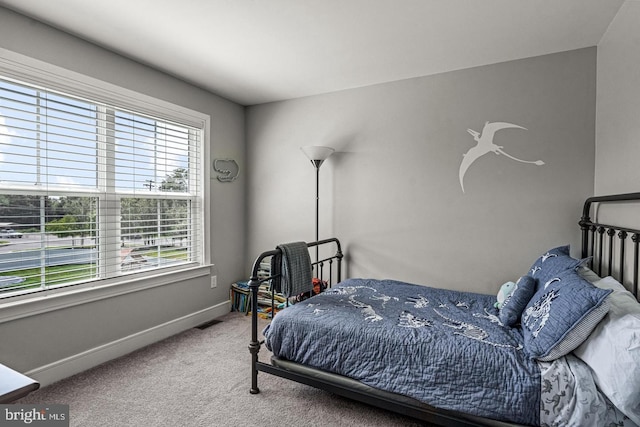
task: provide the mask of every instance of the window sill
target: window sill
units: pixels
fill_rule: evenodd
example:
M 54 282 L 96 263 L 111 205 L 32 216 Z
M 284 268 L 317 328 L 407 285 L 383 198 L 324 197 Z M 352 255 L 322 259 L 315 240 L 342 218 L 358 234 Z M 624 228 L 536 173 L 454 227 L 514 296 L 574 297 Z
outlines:
M 125 280 L 121 278 L 114 280 L 105 280 L 69 287 L 50 290 L 40 293 L 9 298 L 4 300 L 0 299 L 0 323 L 2 323 L 83 304 L 176 283 L 182 281 L 206 276 L 210 276 L 212 265 L 204 265 L 185 268 L 148 275 L 132 277 Z

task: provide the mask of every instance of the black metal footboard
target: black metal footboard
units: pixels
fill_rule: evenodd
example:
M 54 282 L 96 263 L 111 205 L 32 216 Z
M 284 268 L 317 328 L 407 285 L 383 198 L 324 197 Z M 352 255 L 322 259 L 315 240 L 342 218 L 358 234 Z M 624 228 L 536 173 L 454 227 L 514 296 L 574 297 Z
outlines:
M 640 243 L 640 230 L 618 225 L 610 225 L 602 223 L 596 219 L 592 220 L 591 216 L 596 207 L 606 204 L 640 202 L 640 193 L 630 193 L 625 194 L 591 197 L 585 201 L 582 217 L 579 223 L 582 231 L 582 257 L 593 257 L 590 266 L 593 271 L 600 276 L 613 276 L 621 283 L 629 287 L 638 300 L 640 296 L 638 292 L 639 278 Z
M 263 277 L 259 274 L 261 270 L 261 264 L 272 257 L 281 254 L 280 249 L 276 249 L 264 252 L 258 256 L 254 262 L 249 283 L 251 303 L 252 325 L 252 332 L 251 341 L 249 345 L 249 350 L 251 354 L 251 369 L 252 383 L 250 391 L 253 395 L 260 392 L 257 383 L 257 377 L 258 371 L 262 371 L 286 377 L 286 373 L 282 374 L 278 374 L 273 366 L 258 361 L 258 353 L 262 344 L 258 339 L 258 292 L 259 288 L 262 283 L 268 282 L 277 277 L 276 275 Z M 342 259 L 343 257 L 341 245 L 337 238 L 331 238 L 315 242 L 307 243 L 307 247 L 311 248 L 314 247 L 323 252 L 326 250 L 331 251 L 332 255 L 312 262 L 313 271 L 316 277 L 329 286 L 339 283 L 342 279 Z

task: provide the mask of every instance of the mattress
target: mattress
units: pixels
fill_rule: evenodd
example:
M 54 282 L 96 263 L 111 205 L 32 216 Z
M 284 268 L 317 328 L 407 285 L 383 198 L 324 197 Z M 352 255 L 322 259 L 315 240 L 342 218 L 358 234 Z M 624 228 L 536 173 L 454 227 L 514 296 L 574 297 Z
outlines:
M 541 373 L 538 363 L 524 355 L 522 334 L 518 328 L 505 328 L 498 320 L 494 296 L 432 288 L 390 280 L 349 279 L 332 289 L 280 312 L 264 332 L 266 346 L 276 357 L 353 379 L 374 388 L 402 395 L 439 408 L 495 419 L 539 426 Z

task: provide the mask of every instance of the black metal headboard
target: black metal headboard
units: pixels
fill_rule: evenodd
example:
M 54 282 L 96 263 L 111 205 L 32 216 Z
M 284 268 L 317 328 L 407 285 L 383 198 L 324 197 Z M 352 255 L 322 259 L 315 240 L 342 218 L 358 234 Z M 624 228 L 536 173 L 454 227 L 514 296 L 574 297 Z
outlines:
M 582 232 L 582 258 L 592 256 L 591 269 L 600 276 L 613 276 L 621 283 L 629 287 L 638 300 L 639 296 L 638 291 L 640 248 L 640 230 L 625 226 L 600 223 L 597 218 L 591 220 L 591 215 L 596 207 L 606 204 L 635 202 L 640 204 L 640 192 L 605 196 L 597 196 L 589 198 L 585 201 L 582 217 L 579 222 Z M 638 219 L 640 223 L 640 215 L 636 215 Z

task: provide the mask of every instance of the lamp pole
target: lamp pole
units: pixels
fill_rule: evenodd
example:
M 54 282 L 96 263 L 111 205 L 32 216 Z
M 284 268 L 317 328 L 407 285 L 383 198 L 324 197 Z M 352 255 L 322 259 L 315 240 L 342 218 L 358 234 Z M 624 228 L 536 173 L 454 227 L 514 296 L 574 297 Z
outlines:
M 319 240 L 319 174 L 320 168 L 322 161 L 317 160 L 313 160 L 312 163 L 314 164 L 316 171 L 316 204 L 315 208 L 316 212 L 315 223 L 315 241 L 318 242 Z M 317 264 L 319 259 L 319 247 L 317 244 L 315 248 L 316 256 L 316 269 L 319 268 Z
M 316 171 L 316 201 L 315 234 L 315 241 L 319 242 L 319 175 L 320 167 L 325 160 L 334 152 L 333 148 L 321 146 L 307 146 L 300 148 L 310 160 Z M 319 267 L 319 247 L 316 243 L 316 260 L 315 258 L 316 272 Z

